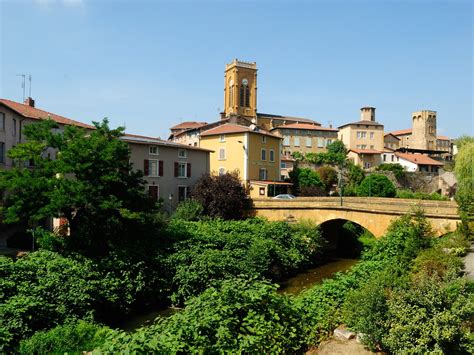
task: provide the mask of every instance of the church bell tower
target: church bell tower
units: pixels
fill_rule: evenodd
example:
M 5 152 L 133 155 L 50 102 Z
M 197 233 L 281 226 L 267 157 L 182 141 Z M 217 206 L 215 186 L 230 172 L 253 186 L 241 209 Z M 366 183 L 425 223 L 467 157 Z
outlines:
M 231 63 L 226 65 L 225 72 L 224 95 L 224 117 L 235 116 L 243 116 L 247 118 L 256 118 L 257 114 L 257 71 L 256 62 L 244 62 L 234 59 Z

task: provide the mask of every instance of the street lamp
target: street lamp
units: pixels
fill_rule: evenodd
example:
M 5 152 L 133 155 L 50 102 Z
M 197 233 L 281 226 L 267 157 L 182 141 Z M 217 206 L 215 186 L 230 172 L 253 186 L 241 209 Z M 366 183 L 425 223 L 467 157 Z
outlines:
M 340 202 L 340 206 L 343 206 L 343 177 L 342 173 L 344 165 L 344 163 L 342 162 L 339 169 L 339 188 Z

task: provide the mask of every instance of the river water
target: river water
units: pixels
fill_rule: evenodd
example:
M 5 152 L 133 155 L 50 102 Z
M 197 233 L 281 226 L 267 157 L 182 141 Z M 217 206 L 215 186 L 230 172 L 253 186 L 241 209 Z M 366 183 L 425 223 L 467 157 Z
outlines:
M 281 282 L 278 292 L 282 294 L 297 295 L 301 292 L 321 282 L 325 279 L 331 278 L 337 272 L 342 272 L 347 270 L 359 261 L 355 259 L 344 259 L 334 258 L 325 264 L 305 271 L 300 273 L 295 276 Z M 179 308 L 166 308 L 164 309 L 153 310 L 149 312 L 137 315 L 131 315 L 117 326 L 124 331 L 132 331 L 138 328 L 151 325 L 157 317 L 168 317 L 180 310 Z

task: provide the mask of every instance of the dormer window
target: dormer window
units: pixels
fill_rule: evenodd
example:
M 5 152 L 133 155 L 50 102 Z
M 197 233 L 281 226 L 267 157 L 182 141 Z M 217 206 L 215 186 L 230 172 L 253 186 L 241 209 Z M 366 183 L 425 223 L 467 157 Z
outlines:
M 149 154 L 152 155 L 159 155 L 159 150 L 158 146 L 149 146 Z
M 179 149 L 178 152 L 178 157 L 181 158 L 186 158 L 187 156 L 187 151 L 184 149 Z

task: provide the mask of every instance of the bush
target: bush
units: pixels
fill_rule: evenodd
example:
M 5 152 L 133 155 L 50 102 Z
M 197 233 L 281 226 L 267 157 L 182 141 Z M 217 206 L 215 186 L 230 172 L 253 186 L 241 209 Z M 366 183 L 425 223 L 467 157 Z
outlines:
M 176 210 L 173 215 L 173 218 L 189 221 L 196 221 L 201 219 L 203 214 L 204 208 L 200 202 L 193 199 L 187 199 L 179 204 Z
M 276 293 L 276 286 L 266 282 L 236 278 L 231 280 L 226 280 L 211 288 L 189 302 L 185 310 L 166 319 L 162 319 L 148 328 L 144 328 L 131 335 L 125 334 L 110 337 L 100 351 L 108 353 L 120 353 L 137 351 L 141 353 L 268 353 L 294 353 L 302 347 L 304 322 L 299 311 L 297 311 L 288 298 Z
M 172 221 L 167 230 L 169 238 L 177 240 L 166 260 L 166 268 L 169 272 L 172 283 L 172 301 L 177 305 L 203 291 L 217 280 L 225 279 L 245 274 L 249 277 L 269 278 L 275 280 L 291 274 L 304 267 L 310 266 L 315 257 L 323 252 L 323 241 L 319 230 L 315 225 L 304 223 L 292 225 L 282 222 L 270 222 L 260 219 L 250 219 L 243 221 L 233 221 L 209 220 L 196 222 Z
M 210 217 L 228 219 L 242 219 L 244 211 L 248 204 L 248 200 L 246 192 L 240 180 L 237 172 L 220 175 L 207 175 L 200 178 L 192 190 L 191 197 L 202 205 L 204 214 Z
M 321 180 L 317 172 L 312 169 L 308 168 L 294 168 L 292 172 L 290 172 L 290 177 L 293 184 L 293 188 L 295 189 L 296 193 L 305 196 L 318 196 L 326 194 L 324 190 L 325 188 L 324 184 Z
M 84 351 L 89 352 L 97 348 L 103 344 L 106 337 L 111 335 L 113 332 L 111 329 L 81 320 L 58 326 L 48 331 L 37 332 L 31 337 L 20 342 L 19 354 L 58 354 L 71 353 L 82 354 Z
M 381 164 L 375 168 L 378 171 L 389 171 L 393 172 L 397 180 L 399 180 L 405 177 L 405 171 L 403 167 L 399 164 Z
M 337 175 L 337 171 L 333 168 L 329 166 L 324 166 L 317 169 L 317 172 L 320 177 L 320 178 L 324 185 L 326 190 L 327 191 L 331 190 L 332 186 L 337 183 L 338 179 Z
M 358 196 L 386 197 L 393 197 L 396 195 L 396 191 L 395 187 L 391 181 L 387 177 L 383 175 L 372 174 L 368 176 L 363 180 L 359 186 L 356 191 Z
M 91 319 L 93 312 L 92 306 L 98 297 L 97 286 L 98 275 L 92 263 L 85 259 L 78 261 L 63 257 L 55 253 L 47 251 L 39 251 L 14 261 L 0 256 L 0 342 L 3 346 L 0 350 L 6 352 L 11 351 L 16 343 L 21 339 L 32 335 L 35 331 L 50 328 L 69 319 L 86 318 Z

